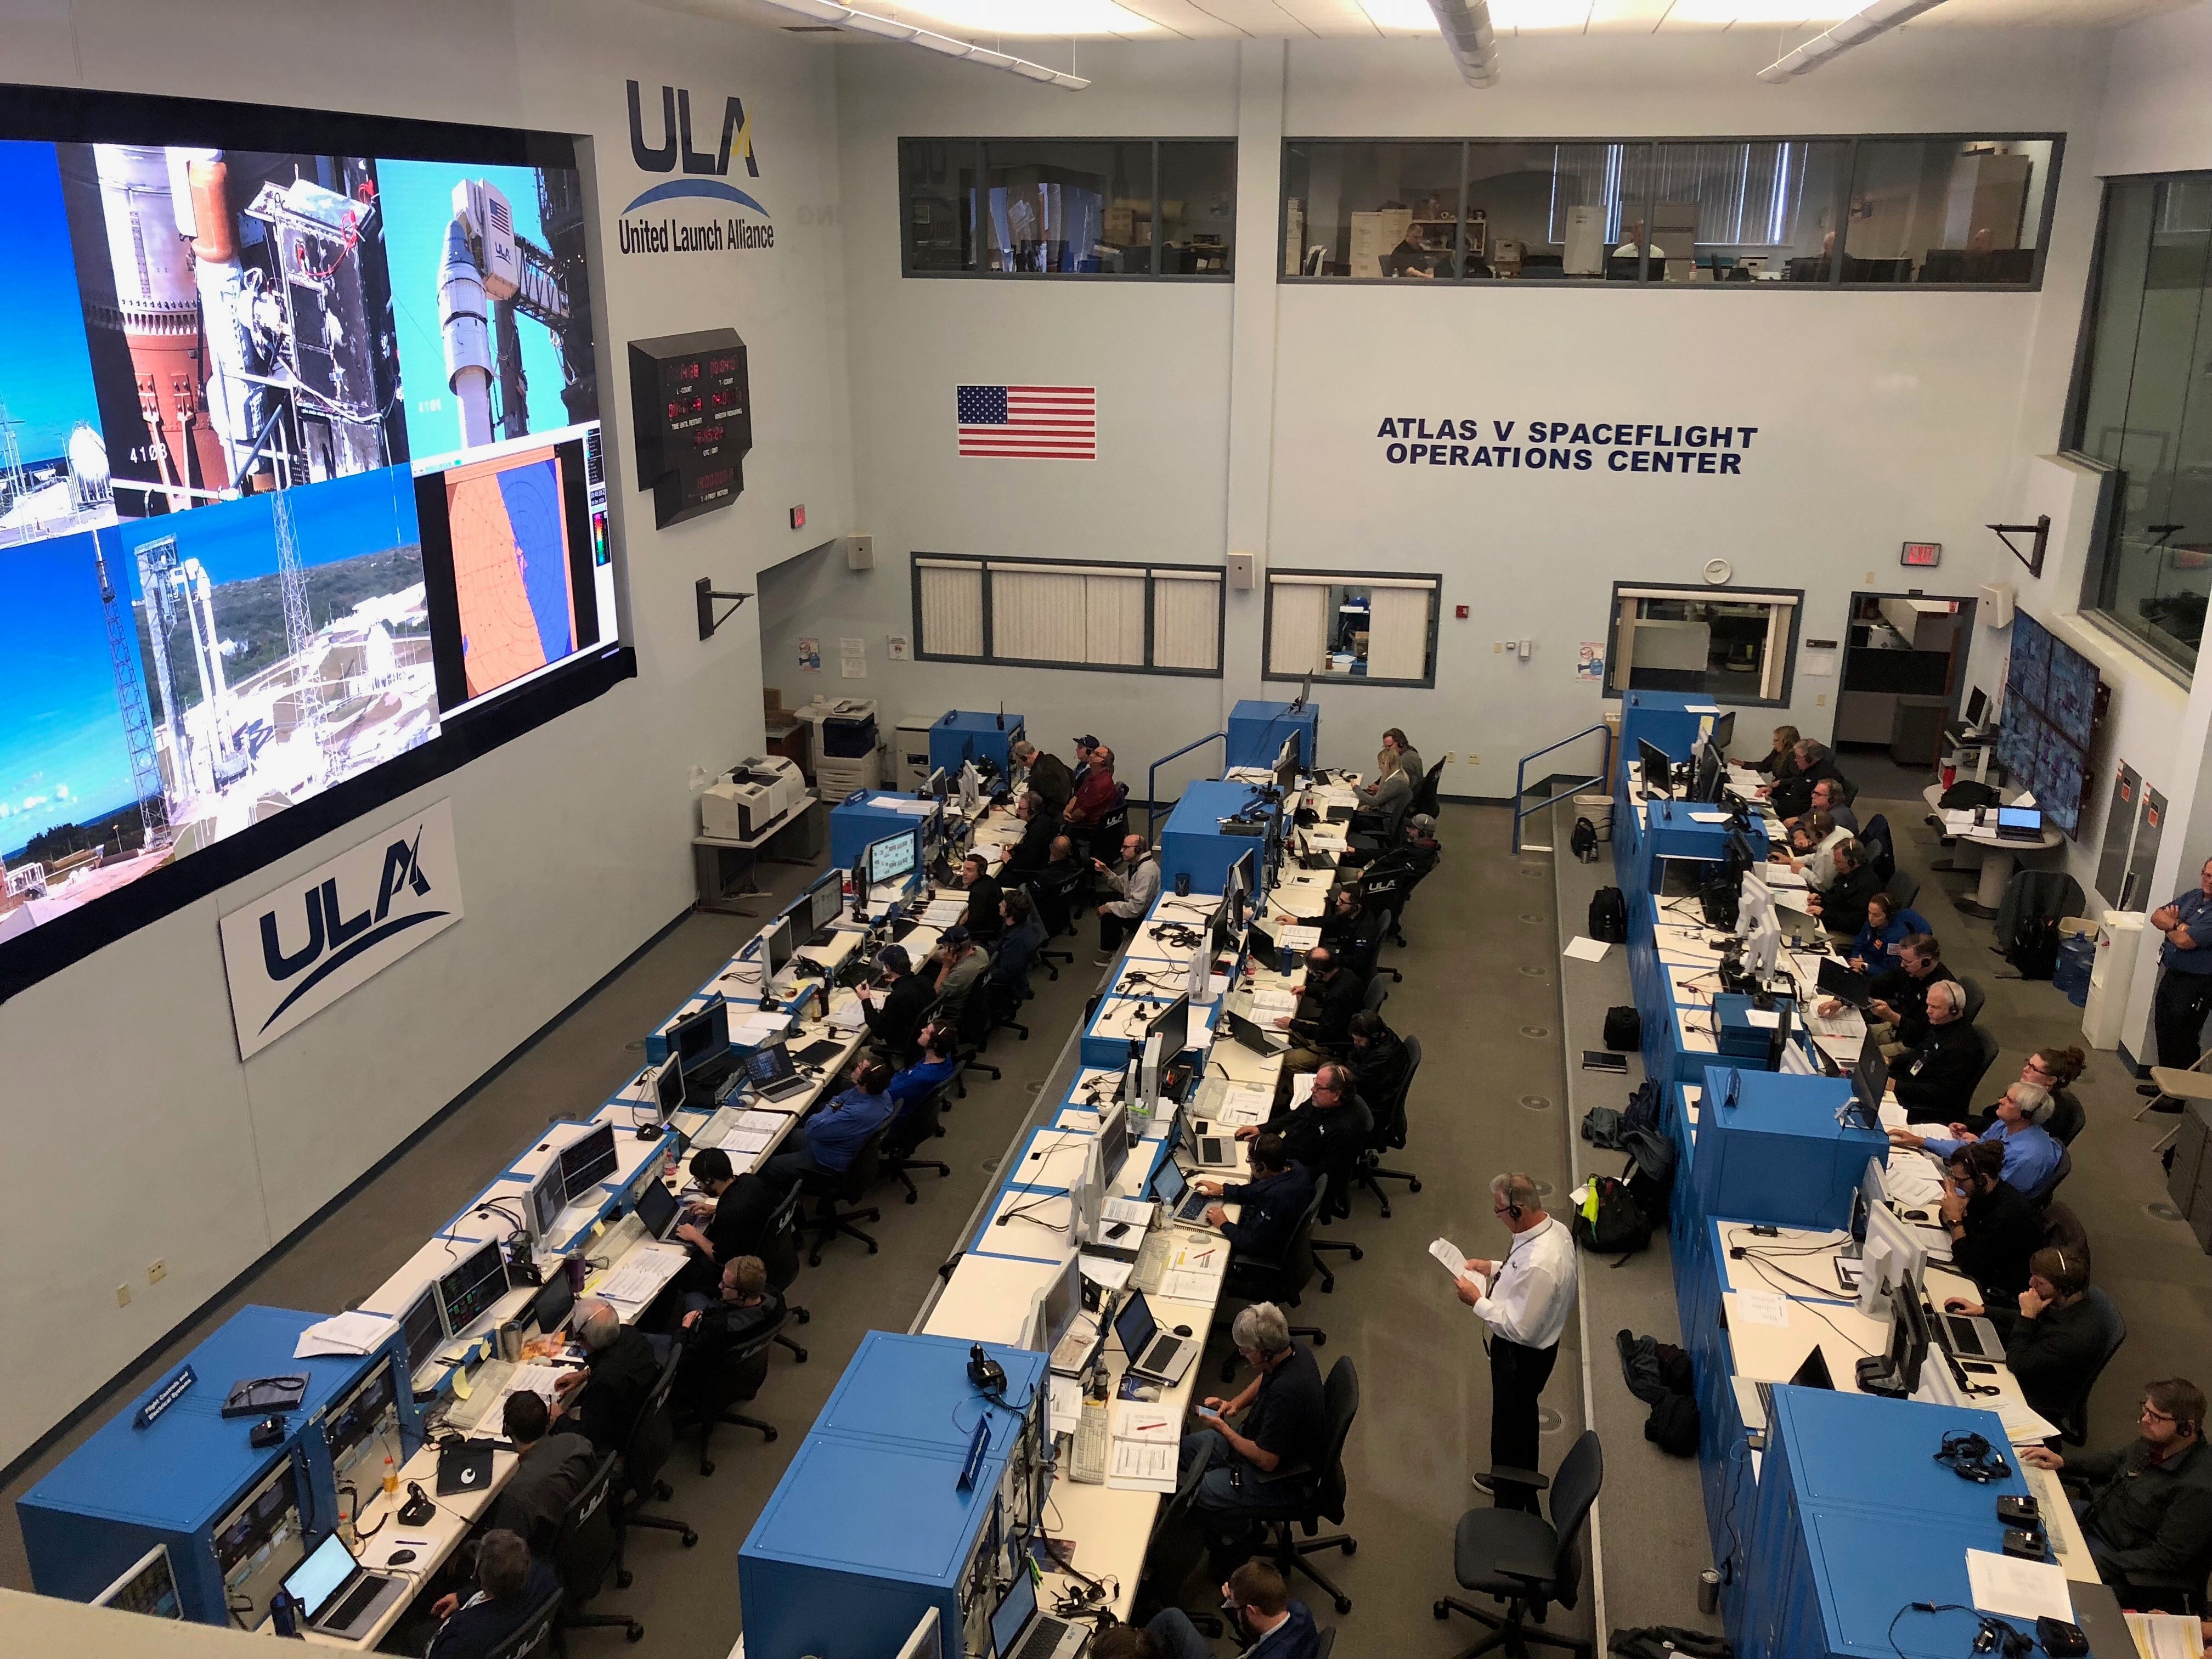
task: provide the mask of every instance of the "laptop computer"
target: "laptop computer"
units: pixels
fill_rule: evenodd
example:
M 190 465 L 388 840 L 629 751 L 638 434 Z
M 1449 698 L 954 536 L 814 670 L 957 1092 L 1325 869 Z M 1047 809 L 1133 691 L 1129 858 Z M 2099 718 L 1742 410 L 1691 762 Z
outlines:
M 1232 1038 L 1249 1050 L 1265 1055 L 1285 1052 L 1290 1045 L 1287 1039 L 1261 1026 L 1247 1016 L 1230 1008 L 1224 1004 L 1223 1012 Z
M 658 1241 L 665 1239 L 679 1221 L 684 1206 L 661 1180 L 657 1177 L 647 1182 L 639 1193 L 633 1210 L 647 1237 Z
M 796 1065 L 820 1066 L 842 1054 L 844 1044 L 827 1038 L 816 1040 L 791 1053 L 791 1058 Z
M 1995 811 L 1995 834 L 1997 838 L 2040 842 L 2043 836 L 2043 815 L 2039 809 L 2000 806 Z
M 814 1086 L 812 1079 L 798 1076 L 787 1043 L 780 1042 L 754 1051 L 745 1057 L 744 1067 L 755 1094 L 762 1099 L 775 1101 L 807 1091 Z
M 1823 1351 L 1816 1343 L 1789 1380 L 1787 1385 L 1833 1390 L 1834 1382 Z M 1756 1383 L 1755 1387 L 1768 1422 L 1771 1423 L 1772 1391 L 1776 1385 L 1764 1381 Z
M 338 1534 L 334 1532 L 283 1580 L 283 1587 L 301 1605 L 304 1626 L 319 1633 L 355 1641 L 369 1630 L 386 1607 L 409 1593 L 409 1582 L 405 1577 L 367 1572 L 362 1568 Z
M 1984 1317 L 1929 1310 L 1929 1322 L 1936 1336 L 1956 1358 L 2002 1359 L 2005 1346 L 1993 1323 Z
M 1176 1386 L 1197 1359 L 1202 1345 L 1201 1336 L 1179 1337 L 1162 1329 L 1155 1322 L 1143 1292 L 1133 1291 L 1115 1316 L 1113 1327 L 1129 1359 L 1127 1371 L 1170 1388 Z
M 1832 957 L 1823 957 L 1819 963 L 1816 979 L 1818 990 L 1854 1009 L 1864 1011 L 1871 999 L 1868 977 Z
M 441 1498 L 487 1492 L 492 1482 L 494 1446 L 489 1440 L 467 1440 L 450 1443 L 440 1452 L 435 1487 Z
M 1236 1144 L 1234 1135 L 1212 1133 L 1194 1132 L 1191 1139 L 1194 1160 L 1201 1170 L 1232 1170 L 1237 1167 Z
M 991 1617 L 993 1659 L 1076 1659 L 1088 1644 L 1091 1632 L 1089 1626 L 1073 1623 L 1038 1611 L 1036 1580 L 1026 1569 L 1018 1571 Z
M 1153 1196 L 1166 1206 L 1173 1223 L 1212 1231 L 1203 1217 L 1207 1207 L 1217 1200 L 1190 1185 L 1180 1166 L 1172 1157 L 1162 1161 L 1153 1178 Z

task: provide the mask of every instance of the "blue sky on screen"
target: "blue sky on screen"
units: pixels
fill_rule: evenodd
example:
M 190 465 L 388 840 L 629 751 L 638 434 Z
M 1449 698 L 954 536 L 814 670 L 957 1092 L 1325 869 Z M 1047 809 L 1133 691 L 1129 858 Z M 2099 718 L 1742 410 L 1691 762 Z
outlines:
M 410 453 L 418 459 L 448 453 L 461 447 L 458 403 L 447 386 L 439 318 L 438 283 L 455 183 L 479 178 L 502 189 L 509 200 L 517 232 L 543 248 L 546 242 L 539 212 L 538 173 L 532 168 L 380 160 L 376 162 L 387 258 L 393 295 Z M 533 434 L 568 425 L 558 354 L 547 330 L 525 318 L 518 323 L 528 389 L 528 425 Z
M 0 267 L 0 403 L 15 422 L 20 453 L 27 462 L 53 459 L 63 453 L 70 431 L 78 420 L 99 426 L 96 400 L 84 330 L 85 325 L 64 216 L 57 155 L 51 144 L 0 141 L 0 225 L 6 225 L 6 255 Z
M 302 486 L 289 492 L 301 562 L 313 567 L 416 543 L 419 538 L 412 479 L 402 465 Z M 180 558 L 198 558 L 216 585 L 274 574 L 276 565 L 270 495 L 258 495 L 150 519 L 126 521 L 122 529 L 123 542 L 131 551 L 157 537 L 175 536 Z M 128 562 L 136 591 L 135 557 Z
M 95 818 L 129 803 L 133 798 L 131 775 L 99 595 L 94 537 L 106 541 L 111 575 L 119 575 L 120 538 L 111 528 L 0 550 L 0 580 L 10 599 L 0 610 L 0 849 L 18 848 L 33 834 L 56 824 Z

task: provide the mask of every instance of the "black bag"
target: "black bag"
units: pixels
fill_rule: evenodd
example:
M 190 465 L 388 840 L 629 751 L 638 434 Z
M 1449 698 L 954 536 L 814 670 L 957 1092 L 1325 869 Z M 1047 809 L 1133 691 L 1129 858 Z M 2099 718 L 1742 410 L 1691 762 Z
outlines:
M 1609 1007 L 1603 1026 L 1603 1042 L 1607 1049 L 1626 1053 L 1639 1051 L 1641 1047 L 1641 1021 L 1638 1010 L 1630 1005 Z
M 2048 980 L 2051 979 L 2057 962 L 2061 941 L 2059 924 L 2056 917 L 2021 917 L 2002 953 L 2023 980 Z
M 1623 1114 L 1613 1109 L 1596 1106 L 1586 1114 L 1580 1128 L 1581 1137 L 1600 1150 L 1620 1150 Z
M 1627 942 L 1627 914 L 1624 896 L 1618 887 L 1608 885 L 1599 889 L 1589 902 L 1587 921 L 1589 937 L 1594 940 L 1623 944 Z
M 1678 1161 L 1676 1147 L 1663 1133 L 1653 1127 L 1624 1128 L 1620 1136 L 1620 1147 L 1631 1158 L 1623 1177 L 1628 1191 L 1651 1226 L 1665 1224 L 1671 1206 L 1671 1194 Z
M 1983 808 L 1997 805 L 2001 799 L 1998 789 L 1988 784 L 1967 780 L 1962 780 L 1954 783 L 1939 797 L 1939 808 L 1948 811 Z
M 1595 862 L 1598 856 L 1598 839 L 1595 824 L 1588 817 L 1577 817 L 1571 836 L 1570 847 L 1575 856 L 1583 862 Z
M 1624 1182 L 1611 1176 L 1593 1177 L 1595 1195 L 1595 1217 L 1579 1206 L 1573 1215 L 1571 1231 L 1578 1242 L 1595 1253 L 1624 1256 L 1648 1248 L 1653 1227 Z
M 1666 1452 L 1677 1456 L 1693 1457 L 1698 1454 L 1700 1429 L 1699 1412 L 1693 1395 L 1671 1392 L 1652 1406 L 1644 1429 L 1644 1437 Z
M 1621 1127 L 1624 1132 L 1636 1129 L 1656 1130 L 1661 1127 L 1662 1103 L 1661 1086 L 1657 1079 L 1647 1079 L 1632 1092 L 1622 1116 Z

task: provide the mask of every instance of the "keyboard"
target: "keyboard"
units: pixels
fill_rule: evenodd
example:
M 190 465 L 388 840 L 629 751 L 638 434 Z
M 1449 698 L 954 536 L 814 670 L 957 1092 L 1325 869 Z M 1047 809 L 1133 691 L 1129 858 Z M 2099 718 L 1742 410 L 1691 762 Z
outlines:
M 327 1628 L 341 1631 L 348 1629 L 384 1589 L 386 1582 L 380 1577 L 368 1577 L 331 1612 L 320 1621 Z
M 1101 1404 L 1086 1400 L 1080 1413 L 1072 1449 L 1070 1474 L 1076 1483 L 1097 1485 L 1104 1483 L 1111 1443 L 1106 1408 Z
M 1164 1233 L 1156 1231 L 1149 1234 L 1140 1249 L 1128 1281 L 1130 1287 L 1148 1295 L 1156 1292 L 1172 1255 L 1172 1247 Z
M 457 1429 L 466 1430 L 474 1427 L 487 1415 L 492 1404 L 503 1397 L 515 1367 L 511 1362 L 493 1359 L 482 1366 L 470 1380 L 471 1395 L 466 1401 L 456 1399 L 446 1416 L 447 1424 Z
M 1200 1222 L 1207 1207 L 1218 1200 L 1212 1196 L 1194 1188 L 1186 1191 L 1176 1212 L 1176 1220 L 1180 1223 L 1193 1224 Z
M 1048 1659 L 1060 1645 L 1066 1628 L 1060 1621 L 1040 1614 L 1031 1620 L 1025 1634 L 1016 1649 L 1006 1659 Z
M 1760 1381 L 1755 1383 L 1756 1393 L 1759 1400 L 1764 1420 L 1763 1426 L 1771 1427 L 1773 1420 L 1773 1391 L 1775 1385 L 1769 1382 Z
M 1943 1317 L 1952 1340 L 1950 1345 L 1955 1355 L 1969 1358 L 1989 1358 L 1973 1319 L 1967 1317 L 1946 1314 Z
M 1133 1362 L 1132 1369 L 1139 1369 L 1148 1374 L 1166 1375 L 1171 1371 L 1177 1358 L 1186 1345 L 1186 1340 L 1163 1334 L 1148 1346 L 1138 1362 Z

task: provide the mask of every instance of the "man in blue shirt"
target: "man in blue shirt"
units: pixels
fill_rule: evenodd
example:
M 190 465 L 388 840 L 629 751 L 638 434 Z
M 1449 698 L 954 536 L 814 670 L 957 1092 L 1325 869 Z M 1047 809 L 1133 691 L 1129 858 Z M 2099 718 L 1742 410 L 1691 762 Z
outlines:
M 2023 1081 L 2014 1083 L 1995 1109 L 1995 1119 L 1986 1138 L 2001 1143 L 2004 1155 L 2002 1179 L 2024 1194 L 2033 1194 L 2055 1170 L 2063 1150 L 2042 1126 L 2050 1115 L 2054 1103 L 2049 1090 Z M 1950 1137 L 1928 1137 L 1901 1127 L 1888 1131 L 1893 1146 L 1924 1150 L 1947 1160 L 1954 1149 L 1978 1139 L 1963 1123 L 1953 1123 Z
M 1273 1260 L 1280 1257 L 1314 1194 L 1316 1182 L 1305 1166 L 1290 1160 L 1281 1134 L 1270 1131 L 1258 1135 L 1250 1146 L 1251 1179 L 1246 1183 L 1226 1187 L 1216 1181 L 1202 1180 L 1191 1183 L 1220 1200 L 1204 1212 L 1208 1224 L 1220 1228 L 1237 1255 L 1249 1255 Z M 1227 1221 L 1224 1204 L 1240 1205 L 1239 1219 Z
M 520 1630 L 533 1613 L 550 1612 L 557 1602 L 561 1586 L 551 1564 L 533 1558 L 523 1539 L 511 1529 L 495 1528 L 487 1531 L 479 1545 L 476 1571 L 477 1589 L 465 1600 L 458 1591 L 441 1596 L 433 1609 L 441 1624 L 428 1649 L 428 1659 L 479 1659 Z
M 844 1174 L 867 1141 L 890 1121 L 896 1109 L 887 1089 L 892 1075 L 888 1062 L 872 1054 L 860 1062 L 854 1085 L 811 1114 L 799 1127 L 804 1145 L 780 1152 L 763 1166 L 763 1176 L 786 1189 L 808 1176 Z
M 2202 1032 L 2208 1013 L 2212 1013 L 2212 860 L 2201 868 L 2198 885 L 2150 915 L 2149 926 L 2165 936 L 2160 956 L 2164 971 L 2154 1000 L 2154 1024 L 2160 1065 L 2183 1070 L 2194 1066 L 2202 1053 Z M 2158 1109 L 2179 1112 L 2180 1102 L 2161 1097 Z M 2144 1095 L 2159 1095 L 2155 1083 L 2138 1085 Z
M 895 1108 L 895 1118 L 901 1118 L 951 1078 L 958 1066 L 951 1056 L 956 1042 L 951 1030 L 934 1023 L 924 1028 L 921 1038 L 923 1049 L 923 1060 L 894 1074 L 884 1089 Z
M 1242 1659 L 1310 1659 L 1319 1650 L 1320 1634 L 1310 1612 L 1302 1601 L 1291 1598 L 1279 1571 L 1267 1560 L 1255 1558 L 1235 1569 L 1222 1587 L 1224 1612 Z M 1182 1609 L 1170 1607 L 1155 1615 L 1145 1629 L 1165 1659 L 1212 1659 L 1216 1650 Z

